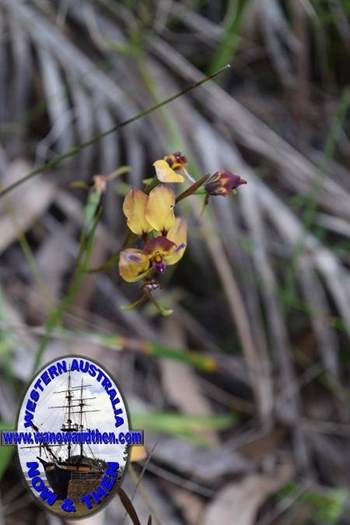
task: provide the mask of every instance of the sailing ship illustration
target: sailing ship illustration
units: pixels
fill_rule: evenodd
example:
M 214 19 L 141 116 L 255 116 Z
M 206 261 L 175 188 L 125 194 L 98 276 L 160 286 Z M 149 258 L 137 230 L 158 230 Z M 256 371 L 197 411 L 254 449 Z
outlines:
M 97 486 L 107 466 L 106 462 L 102 459 L 95 457 L 89 444 L 80 443 L 76 444 L 68 440 L 68 444 L 42 444 L 23 448 L 39 448 L 39 454 L 37 458 L 43 466 L 48 483 L 61 500 L 71 495 L 72 487 L 74 487 L 74 497 L 78 497 L 86 493 L 86 486 L 92 487 Z M 84 385 L 82 379 L 80 385 L 72 386 L 71 371 L 68 372 L 67 388 L 53 393 L 58 394 L 64 394 L 65 404 L 47 407 L 55 410 L 62 409 L 63 421 L 60 430 L 69 433 L 89 431 L 88 427 L 83 424 L 83 420 L 87 421 L 86 413 L 99 412 L 99 409 L 90 409 L 88 402 L 96 397 L 84 397 L 84 390 L 92 385 Z M 32 423 L 33 430 L 39 431 L 38 427 Z M 60 447 L 58 452 L 54 452 L 54 447 Z

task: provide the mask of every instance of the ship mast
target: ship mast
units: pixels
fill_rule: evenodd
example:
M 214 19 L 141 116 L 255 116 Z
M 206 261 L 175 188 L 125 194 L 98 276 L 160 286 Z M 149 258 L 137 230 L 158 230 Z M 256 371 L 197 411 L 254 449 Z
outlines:
M 71 372 L 69 367 L 68 376 L 68 385 L 67 392 L 66 396 L 68 405 L 68 410 L 67 427 L 63 424 L 61 431 L 68 431 L 70 432 L 72 430 L 71 409 L 72 394 L 71 387 Z M 71 454 L 71 443 L 69 440 L 68 447 L 68 460 L 70 460 Z
M 80 418 L 80 431 L 84 430 L 83 429 L 83 408 L 84 404 L 83 399 L 83 379 L 81 379 L 80 398 L 80 402 L 79 404 L 80 410 L 79 414 Z M 83 444 L 81 441 L 80 446 L 80 455 L 82 458 L 83 454 Z
M 56 391 L 52 393 L 57 394 L 65 394 L 66 403 L 62 405 L 49 406 L 48 409 L 57 409 L 62 408 L 66 410 L 67 417 L 63 422 L 60 430 L 63 432 L 75 432 L 84 430 L 83 419 L 83 414 L 91 412 L 98 412 L 101 410 L 95 409 L 86 409 L 91 406 L 85 401 L 96 399 L 96 397 L 84 397 L 83 395 L 84 389 L 92 386 L 93 385 L 83 383 L 83 379 L 81 379 L 81 384 L 76 386 L 72 386 L 71 369 L 69 368 L 68 372 L 67 389 Z M 51 449 L 53 447 L 62 447 L 62 444 L 54 444 L 50 445 L 43 443 L 44 444 L 25 446 L 20 448 L 39 448 L 40 457 L 42 448 L 47 451 L 55 462 L 60 463 L 61 459 L 57 457 Z M 72 444 L 70 439 L 67 444 L 67 461 L 69 462 L 72 456 Z M 80 457 L 83 458 L 83 443 L 80 443 Z M 32 423 L 32 428 L 37 432 L 39 432 L 39 428 Z M 74 394 L 80 392 L 80 398 L 74 397 Z M 78 414 L 79 424 L 75 422 L 78 418 L 73 416 Z

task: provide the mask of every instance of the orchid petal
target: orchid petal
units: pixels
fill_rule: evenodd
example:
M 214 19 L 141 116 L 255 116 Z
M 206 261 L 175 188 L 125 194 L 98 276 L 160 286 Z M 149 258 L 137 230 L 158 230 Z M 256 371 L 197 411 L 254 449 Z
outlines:
M 167 232 L 175 223 L 174 207 L 175 205 L 175 194 L 172 189 L 164 185 L 158 185 L 149 194 L 145 212 L 145 216 L 148 223 L 158 232 Z
M 158 160 L 153 163 L 156 173 L 158 180 L 164 183 L 180 183 L 184 182 L 184 177 L 173 170 L 165 160 Z
M 127 223 L 130 230 L 137 235 L 141 235 L 144 233 L 150 232 L 152 230 L 152 226 L 147 222 L 145 215 L 145 211 L 148 201 L 148 197 L 145 193 L 138 189 L 132 188 L 128 193 L 124 199 L 123 206 L 123 211 L 127 219 Z
M 164 258 L 166 263 L 170 265 L 176 264 L 183 256 L 186 248 L 187 242 L 187 224 L 184 218 L 176 218 L 174 226 L 169 230 L 167 235 L 167 239 L 172 242 L 176 245 L 176 250 L 171 253 Z
M 143 278 L 149 271 L 150 265 L 149 257 L 139 249 L 130 248 L 121 251 L 119 259 L 119 271 L 120 275 L 125 281 L 130 282 L 134 282 L 139 280 Z

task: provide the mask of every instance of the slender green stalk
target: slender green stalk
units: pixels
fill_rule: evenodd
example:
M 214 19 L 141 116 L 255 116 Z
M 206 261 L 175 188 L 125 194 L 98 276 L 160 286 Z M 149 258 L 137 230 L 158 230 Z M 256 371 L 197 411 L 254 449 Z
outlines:
M 100 133 L 88 140 L 72 147 L 62 154 L 56 156 L 49 161 L 35 168 L 27 174 L 15 182 L 4 188 L 0 192 L 0 198 L 6 195 L 14 189 L 36 176 L 50 169 L 54 168 L 64 160 L 72 157 L 85 148 L 91 145 L 112 133 L 146 116 L 167 104 L 186 94 L 196 88 L 211 80 L 231 66 L 226 65 L 214 73 L 205 77 L 199 81 L 188 86 L 179 92 L 158 103 L 103 132 Z
M 346 88 L 343 93 L 338 106 L 327 140 L 322 160 L 319 166 L 319 175 L 315 181 L 305 199 L 305 209 L 303 215 L 303 231 L 300 238 L 296 244 L 294 253 L 287 277 L 286 287 L 283 292 L 284 298 L 287 304 L 293 302 L 295 283 L 299 257 L 303 254 L 305 247 L 305 239 L 312 226 L 317 210 L 316 197 L 321 192 L 324 179 L 326 175 L 326 167 L 327 161 L 333 157 L 336 146 L 340 136 L 345 118 L 350 105 L 350 88 Z
M 53 309 L 49 315 L 44 336 L 42 338 L 36 353 L 33 368 L 33 374 L 37 371 L 50 339 L 50 335 L 61 321 L 64 314 L 70 306 L 80 289 L 83 278 L 86 276 L 91 256 L 96 230 L 100 216 L 100 202 L 102 193 L 94 188 L 90 193 L 86 206 L 82 231 L 80 242 L 80 249 L 75 270 L 70 282 L 67 293 L 57 307 Z
M 239 40 L 239 31 L 244 18 L 244 16 L 249 6 L 252 2 L 252 0 L 229 0 L 228 4 L 227 13 L 223 25 L 224 25 L 222 37 L 215 50 L 209 69 L 209 73 L 210 73 L 216 70 L 224 64 L 228 62 L 232 62 L 238 46 Z
M 118 352 L 135 352 L 140 354 L 158 359 L 174 360 L 185 364 L 205 373 L 216 373 L 221 370 L 220 365 L 215 356 L 208 355 L 204 353 L 185 348 L 176 348 L 154 341 L 124 337 L 117 333 L 109 334 L 104 334 L 94 331 L 71 330 L 60 327 L 55 327 L 48 335 L 46 326 L 30 327 L 19 324 L 12 324 L 1 318 L 1 309 L 0 312 L 0 332 L 7 333 L 12 336 L 18 331 L 29 331 L 38 336 L 46 335 L 50 340 L 54 339 L 68 343 L 78 342 L 88 344 L 94 344 Z M 15 341 L 11 341 L 11 348 Z

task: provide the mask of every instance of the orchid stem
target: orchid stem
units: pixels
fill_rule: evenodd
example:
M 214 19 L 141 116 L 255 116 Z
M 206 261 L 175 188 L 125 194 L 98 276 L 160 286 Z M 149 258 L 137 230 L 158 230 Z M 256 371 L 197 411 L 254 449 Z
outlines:
M 205 77 L 198 81 L 188 86 L 179 92 L 137 114 L 129 118 L 105 131 L 98 134 L 84 142 L 76 145 L 70 148 L 65 152 L 40 165 L 13 183 L 4 188 L 0 192 L 0 198 L 3 197 L 19 186 L 47 170 L 54 168 L 64 160 L 72 157 L 83 149 L 91 145 L 114 132 L 148 115 L 158 109 L 184 95 L 214 78 L 230 67 L 230 65 L 226 65 L 214 73 Z
M 171 315 L 173 312 L 173 310 L 166 308 L 160 305 L 157 300 L 153 297 L 152 293 L 149 292 L 145 292 L 145 294 L 148 298 L 151 303 L 155 306 L 158 311 L 163 317 L 167 317 Z
M 177 203 L 186 198 L 189 196 L 193 195 L 197 190 L 197 189 L 205 183 L 209 177 L 209 175 L 205 175 L 199 179 L 187 189 L 183 192 L 177 197 L 175 202 Z
M 132 303 L 126 305 L 122 305 L 121 308 L 122 310 L 127 311 L 135 308 L 139 306 L 141 306 L 148 301 L 149 297 L 148 294 L 144 293 L 141 297 Z

